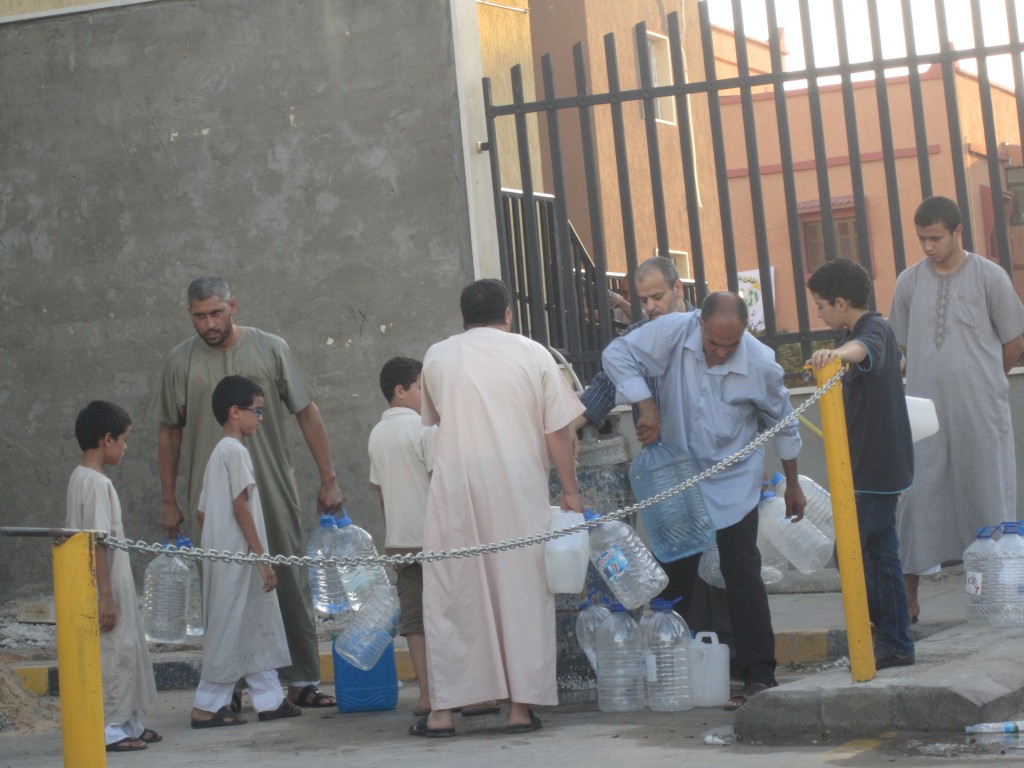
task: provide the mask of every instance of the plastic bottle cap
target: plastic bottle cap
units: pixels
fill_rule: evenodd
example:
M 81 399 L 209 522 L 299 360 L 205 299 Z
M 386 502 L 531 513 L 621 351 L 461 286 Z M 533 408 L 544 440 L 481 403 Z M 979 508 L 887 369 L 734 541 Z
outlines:
M 769 481 L 770 485 L 776 486 L 786 478 L 781 472 L 777 472 L 772 475 Z
M 331 527 L 335 527 L 335 519 L 333 515 L 327 514 L 322 514 L 320 517 L 320 527 L 324 528 Z
M 766 490 L 761 492 L 761 497 L 760 495 L 761 500 L 765 500 L 771 498 L 776 498 L 776 494 L 774 491 Z
M 345 527 L 352 524 L 352 522 L 348 515 L 347 511 L 343 506 L 340 516 L 336 516 L 335 519 L 336 526 L 340 528 Z
M 609 610 L 612 612 L 625 612 L 626 610 L 624 606 L 620 603 L 614 602 L 609 605 Z
M 584 515 L 585 521 L 590 521 L 599 518 L 600 514 L 595 512 L 591 509 L 584 509 Z

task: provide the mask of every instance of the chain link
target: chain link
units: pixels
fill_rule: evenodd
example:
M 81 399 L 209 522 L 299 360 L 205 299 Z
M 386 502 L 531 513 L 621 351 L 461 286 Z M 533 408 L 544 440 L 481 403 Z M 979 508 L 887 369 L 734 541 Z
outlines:
M 537 534 L 470 547 L 397 555 L 366 557 L 316 558 L 308 556 L 260 555 L 191 548 L 166 547 L 161 544 L 108 537 L 104 544 L 119 549 L 179 556 L 192 559 L 249 564 L 265 563 L 275 565 L 317 567 L 400 565 L 462 558 L 526 547 L 585 531 L 610 520 L 619 520 L 659 503 L 676 494 L 684 491 L 741 460 L 766 442 L 796 419 L 843 377 L 841 369 L 794 411 L 734 454 L 674 487 L 642 501 L 582 523 L 554 531 Z

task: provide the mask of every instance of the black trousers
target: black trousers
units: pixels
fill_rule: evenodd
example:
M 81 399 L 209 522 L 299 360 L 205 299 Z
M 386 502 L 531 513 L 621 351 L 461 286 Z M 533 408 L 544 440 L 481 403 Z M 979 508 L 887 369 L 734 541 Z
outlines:
M 775 640 L 766 590 L 760 574 L 761 560 L 757 546 L 758 514 L 756 507 L 742 519 L 732 526 L 716 531 L 722 574 L 726 584 L 726 597 L 732 629 L 735 668 L 744 683 L 775 683 Z M 701 626 L 708 620 L 706 611 L 694 611 L 696 589 L 700 582 L 697 575 L 700 554 L 661 565 L 669 577 L 669 584 L 661 594 L 663 598 L 683 597 L 681 614 L 693 631 L 714 631 L 713 626 Z

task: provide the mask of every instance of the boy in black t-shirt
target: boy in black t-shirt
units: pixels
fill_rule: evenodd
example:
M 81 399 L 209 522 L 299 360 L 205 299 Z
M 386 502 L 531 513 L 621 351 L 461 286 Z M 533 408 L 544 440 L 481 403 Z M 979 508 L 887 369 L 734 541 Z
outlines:
M 872 289 L 871 277 L 862 267 L 847 259 L 837 259 L 818 268 L 807 281 L 820 318 L 832 329 L 845 331 L 840 345 L 836 349 L 815 351 L 808 363 L 818 369 L 837 359 L 849 365 L 843 379 L 843 393 L 870 616 L 876 630 L 875 653 L 876 669 L 912 665 L 915 661 L 914 645 L 909 635 L 909 614 L 900 561 L 895 515 L 899 494 L 910 487 L 913 477 L 913 449 L 897 344 L 889 323 L 878 313 L 867 309 Z

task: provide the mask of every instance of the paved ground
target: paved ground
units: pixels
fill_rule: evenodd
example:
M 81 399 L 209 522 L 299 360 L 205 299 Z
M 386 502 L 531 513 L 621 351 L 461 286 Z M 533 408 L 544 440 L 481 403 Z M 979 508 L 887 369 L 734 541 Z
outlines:
M 245 765 L 254 768 L 309 758 L 359 766 L 391 766 L 408 758 L 420 766 L 471 766 L 497 758 L 513 766 L 541 766 L 636 763 L 646 766 L 677 766 L 696 760 L 707 766 L 734 765 L 737 757 L 754 766 L 821 765 L 835 763 L 870 766 L 909 761 L 914 765 L 986 764 L 988 758 L 1024 759 L 1024 750 L 1014 737 L 976 740 L 963 736 L 963 726 L 973 722 L 1017 719 L 1024 708 L 1024 666 L 1019 663 L 1024 629 L 996 629 L 963 624 L 965 598 L 958 568 L 922 583 L 917 666 L 883 671 L 868 683 L 854 684 L 841 654 L 844 644 L 842 599 L 837 592 L 772 594 L 770 598 L 780 647 L 780 687 L 757 697 L 735 715 L 711 708 L 668 714 L 646 711 L 624 714 L 600 713 L 592 701 L 543 710 L 544 729 L 531 735 L 508 736 L 503 733 L 503 715 L 459 721 L 457 739 L 420 740 L 406 735 L 415 685 L 403 685 L 397 711 L 343 715 L 334 710 L 308 711 L 302 719 L 258 724 L 252 712 L 247 726 L 195 732 L 188 725 L 191 690 L 163 691 L 147 722 L 166 736 L 145 754 L 146 766 Z M 44 716 L 31 728 L 0 733 L 0 768 L 60 765 L 62 756 L 59 723 Z M 19 667 L 23 678 L 32 679 L 26 670 L 46 671 L 45 661 Z M 830 588 L 828 575 L 816 588 Z M 135 759 L 111 755 L 111 762 Z

